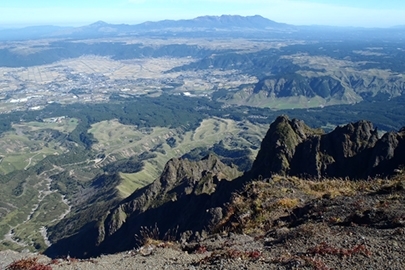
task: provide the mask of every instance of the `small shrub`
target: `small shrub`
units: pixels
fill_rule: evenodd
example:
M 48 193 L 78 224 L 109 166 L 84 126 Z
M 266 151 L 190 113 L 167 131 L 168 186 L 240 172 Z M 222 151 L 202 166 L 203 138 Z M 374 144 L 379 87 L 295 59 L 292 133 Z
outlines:
M 195 252 L 198 254 L 202 254 L 207 252 L 207 250 L 206 246 L 199 246 L 196 250 Z
M 135 238 L 137 242 L 138 242 L 139 246 L 146 246 L 167 247 L 173 247 L 173 248 L 177 245 L 175 244 L 178 227 L 172 230 L 168 230 L 162 237 L 158 227 L 156 223 L 153 227 L 141 227 L 139 234 L 138 236 L 136 233 Z
M 324 223 L 304 223 L 296 229 L 295 233 L 294 231 L 295 236 L 309 237 L 313 237 L 313 236 L 322 234 L 326 234 L 330 233 L 330 229 L 328 225 Z
M 292 209 L 296 207 L 298 205 L 299 201 L 298 199 L 294 198 L 283 198 L 279 200 L 278 199 L 277 205 L 285 209 Z
M 371 252 L 363 244 L 357 245 L 350 249 L 340 248 L 336 248 L 324 242 L 323 242 L 318 245 L 308 250 L 308 253 L 313 254 L 317 254 L 324 255 L 329 254 L 334 255 L 338 255 L 343 257 L 347 256 L 351 256 L 355 254 L 362 254 L 367 256 L 371 256 Z
M 6 270 L 52 270 L 51 266 L 42 264 L 38 262 L 38 258 L 32 257 L 34 258 L 28 258 L 22 259 L 15 261 L 6 267 Z

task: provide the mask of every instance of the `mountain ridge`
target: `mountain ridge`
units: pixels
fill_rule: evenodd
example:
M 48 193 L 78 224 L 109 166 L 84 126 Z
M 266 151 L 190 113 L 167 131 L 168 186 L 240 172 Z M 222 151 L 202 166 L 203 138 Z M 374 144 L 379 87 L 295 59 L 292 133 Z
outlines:
M 133 36 L 148 34 L 155 35 L 171 36 L 176 33 L 184 32 L 193 35 L 201 36 L 204 31 L 211 37 L 216 32 L 224 34 L 226 32 L 234 32 L 252 37 L 255 36 L 261 36 L 265 33 L 270 36 L 275 35 L 283 38 L 285 34 L 291 39 L 291 33 L 300 33 L 298 36 L 305 39 L 308 35 L 313 36 L 313 31 L 321 31 L 322 33 L 335 32 L 336 35 L 340 35 L 348 36 L 348 29 L 352 38 L 362 34 L 368 34 L 369 31 L 377 32 L 385 37 L 387 36 L 384 30 L 391 30 L 395 32 L 395 35 L 402 35 L 398 31 L 404 28 L 400 26 L 388 28 L 369 28 L 329 26 L 300 26 L 277 22 L 264 17 L 260 15 L 244 16 L 238 15 L 226 15 L 216 16 L 206 15 L 191 19 L 148 21 L 136 24 L 118 23 L 109 23 L 102 21 L 97 21 L 90 24 L 77 27 L 69 26 L 42 25 L 17 28 L 0 28 L 0 40 L 16 40 L 50 38 L 85 38 Z
M 219 16 L 200 16 L 193 19 L 183 20 L 166 20 L 154 22 L 147 22 L 135 25 L 141 29 L 172 28 L 188 28 L 211 29 L 233 29 L 242 28 L 255 29 L 278 28 L 291 27 L 290 25 L 276 22 L 258 15 L 251 16 L 229 15 L 223 15 Z
M 201 16 L 193 19 L 171 20 L 149 21 L 137 24 L 111 24 L 100 20 L 91 24 L 78 27 L 73 27 L 51 26 L 46 25 L 42 26 L 32 26 L 15 29 L 0 29 L 0 33 L 3 40 L 10 39 L 18 39 L 68 37 L 72 38 L 97 37 L 135 35 L 146 32 L 171 31 L 175 29 L 183 31 L 194 31 L 243 30 L 279 30 L 295 28 L 291 25 L 276 22 L 258 15 L 251 16 L 229 15 L 224 15 L 220 16 Z
M 285 115 L 279 117 L 271 124 L 251 169 L 242 176 L 238 177 L 235 168 L 224 165 L 216 156 L 210 155 L 200 161 L 195 162 L 184 159 L 171 159 L 166 165 L 161 176 L 151 184 L 135 192 L 99 219 L 84 226 L 77 234 L 65 239 L 61 239 L 51 246 L 45 253 L 50 256 L 60 255 L 69 253 L 77 257 L 87 257 L 96 256 L 102 253 L 112 253 L 133 248 L 137 240 L 132 237 L 145 227 L 159 226 L 162 232 L 176 231 L 175 237 L 184 241 L 199 239 L 219 224 L 226 213 L 226 204 L 236 192 L 255 179 L 270 181 L 274 175 L 301 176 L 317 179 L 324 177 L 337 177 L 353 179 L 366 179 L 380 174 L 387 176 L 395 174 L 395 171 L 405 164 L 405 159 L 401 154 L 405 149 L 405 127 L 398 132 L 388 132 L 379 139 L 377 131 L 369 121 L 360 121 L 341 126 L 329 133 L 306 126 L 304 122 L 296 119 L 291 120 Z
M 221 186 L 223 182 L 234 179 L 240 174 L 236 168 L 227 166 L 220 161 L 217 156 L 211 154 L 201 160 L 196 162 L 185 159 L 174 158 L 168 161 L 160 177 L 151 184 L 135 192 L 96 221 L 95 220 L 84 226 L 78 234 L 59 241 L 47 250 L 48 255 L 67 253 L 77 257 L 83 257 L 94 256 L 101 253 L 108 253 L 126 250 L 137 243 L 134 237 L 129 238 L 124 235 L 135 234 L 143 227 L 150 227 L 157 223 L 163 232 L 172 230 L 178 225 L 183 232 L 198 227 L 200 232 L 206 223 L 200 221 L 212 220 L 211 224 L 217 222 L 221 214 L 214 210 L 205 212 L 205 208 L 210 210 L 210 206 L 218 204 L 215 199 L 210 198 L 210 194 L 214 193 L 217 187 Z M 152 220 L 157 216 L 161 217 L 159 221 Z M 75 245 L 77 241 L 82 243 L 79 247 Z M 223 198 L 216 198 L 223 203 Z
M 301 176 L 313 178 L 330 177 L 336 177 L 356 179 L 363 179 L 378 176 L 388 176 L 394 174 L 394 170 L 405 164 L 405 158 L 400 153 L 405 150 L 405 128 L 401 129 L 397 132 L 386 132 L 380 139 L 377 129 L 374 129 L 372 123 L 364 120 L 337 127 L 329 133 L 324 134 L 319 130 L 314 130 L 307 126 L 301 121 L 294 119 L 290 120 L 286 115 L 277 118 L 272 124 L 262 143 L 260 150 L 250 172 L 252 178 L 259 177 L 268 178 L 275 174 L 294 176 Z

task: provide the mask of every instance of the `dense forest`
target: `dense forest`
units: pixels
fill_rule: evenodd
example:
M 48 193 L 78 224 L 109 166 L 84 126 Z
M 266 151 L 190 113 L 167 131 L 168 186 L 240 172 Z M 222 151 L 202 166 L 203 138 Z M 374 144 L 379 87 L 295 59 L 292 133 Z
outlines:
M 203 119 L 213 117 L 229 118 L 237 121 L 248 120 L 254 123 L 271 123 L 279 114 L 285 114 L 293 118 L 303 119 L 309 126 L 316 127 L 331 125 L 337 125 L 357 121 L 362 119 L 369 120 L 382 131 L 398 130 L 405 125 L 405 116 L 403 112 L 403 104 L 405 104 L 405 97 L 401 96 L 390 100 L 383 98 L 378 101 L 369 102 L 365 101 L 354 105 L 340 105 L 321 108 L 285 110 L 275 111 L 269 109 L 243 106 L 225 106 L 221 103 L 204 98 L 195 98 L 178 95 L 164 95 L 155 98 L 145 97 L 121 98 L 113 98 L 109 103 L 89 104 L 77 104 L 63 105 L 55 103 L 49 105 L 41 111 L 21 111 L 3 115 L 0 119 L 0 132 L 3 133 L 12 129 L 12 123 L 17 123 L 21 121 L 41 121 L 45 118 L 63 116 L 80 119 L 79 123 L 75 130 L 69 135 L 68 139 L 89 148 L 95 140 L 87 131 L 92 124 L 105 120 L 118 119 L 122 124 L 135 125 L 139 127 L 153 127 L 157 126 L 174 128 L 182 127 L 185 131 L 195 129 Z

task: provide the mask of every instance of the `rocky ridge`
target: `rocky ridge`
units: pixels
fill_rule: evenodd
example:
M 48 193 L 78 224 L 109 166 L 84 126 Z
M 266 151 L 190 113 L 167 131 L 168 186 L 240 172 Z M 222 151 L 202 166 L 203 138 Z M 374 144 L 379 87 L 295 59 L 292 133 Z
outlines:
M 268 178 L 275 174 L 310 177 L 310 178 L 333 177 L 348 177 L 354 179 L 362 179 L 378 175 L 385 176 L 392 175 L 396 169 L 405 163 L 405 158 L 403 154 L 405 149 L 405 128 L 397 132 L 386 132 L 380 139 L 377 131 L 369 121 L 360 121 L 337 127 L 331 132 L 324 135 L 322 130 L 313 129 L 307 126 L 301 121 L 295 119 L 291 120 L 286 116 L 279 116 L 271 125 L 263 141 L 259 152 L 250 172 L 251 178 Z

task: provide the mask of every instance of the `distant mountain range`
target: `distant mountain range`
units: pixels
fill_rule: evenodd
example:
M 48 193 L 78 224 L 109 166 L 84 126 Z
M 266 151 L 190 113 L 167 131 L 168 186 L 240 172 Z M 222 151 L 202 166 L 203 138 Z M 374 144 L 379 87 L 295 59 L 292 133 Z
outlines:
M 281 38 L 317 39 L 326 37 L 363 39 L 362 37 L 368 38 L 372 36 L 379 38 L 403 37 L 403 26 L 394 27 L 385 29 L 368 29 L 368 28 L 321 26 L 298 26 L 281 23 L 265 18 L 259 15 L 250 16 L 228 15 L 220 16 L 203 16 L 192 19 L 182 20 L 164 20 L 154 22 L 150 21 L 132 25 L 126 24 L 111 24 L 101 21 L 89 25 L 78 27 L 63 27 L 47 25 L 41 26 L 34 26 L 16 29 L 8 29 L 0 27 L 0 40 L 19 40 L 49 38 L 89 38 L 106 37 L 129 36 L 160 36 L 211 37 L 245 37 L 256 38 L 260 37 Z
M 0 28 L 0 39 L 25 39 L 38 38 L 61 37 L 96 37 L 111 36 L 134 35 L 147 32 L 176 31 L 204 31 L 257 30 L 266 31 L 273 30 L 292 30 L 294 26 L 270 20 L 258 15 L 253 16 L 225 15 L 220 16 L 203 16 L 187 20 L 165 20 L 154 22 L 146 22 L 134 25 L 124 24 L 111 24 L 101 21 L 96 22 L 92 24 L 80 27 L 37 26 L 33 26 L 19 29 L 8 29 Z
M 188 20 L 167 20 L 155 22 L 148 22 L 142 23 L 136 26 L 140 30 L 147 30 L 166 28 L 189 28 L 194 29 L 198 28 L 203 29 L 212 29 L 210 30 L 220 29 L 271 29 L 288 28 L 292 26 L 286 24 L 280 23 L 270 20 L 258 15 L 245 17 L 237 15 L 223 15 L 221 16 L 204 16 L 198 17 L 194 19 Z

